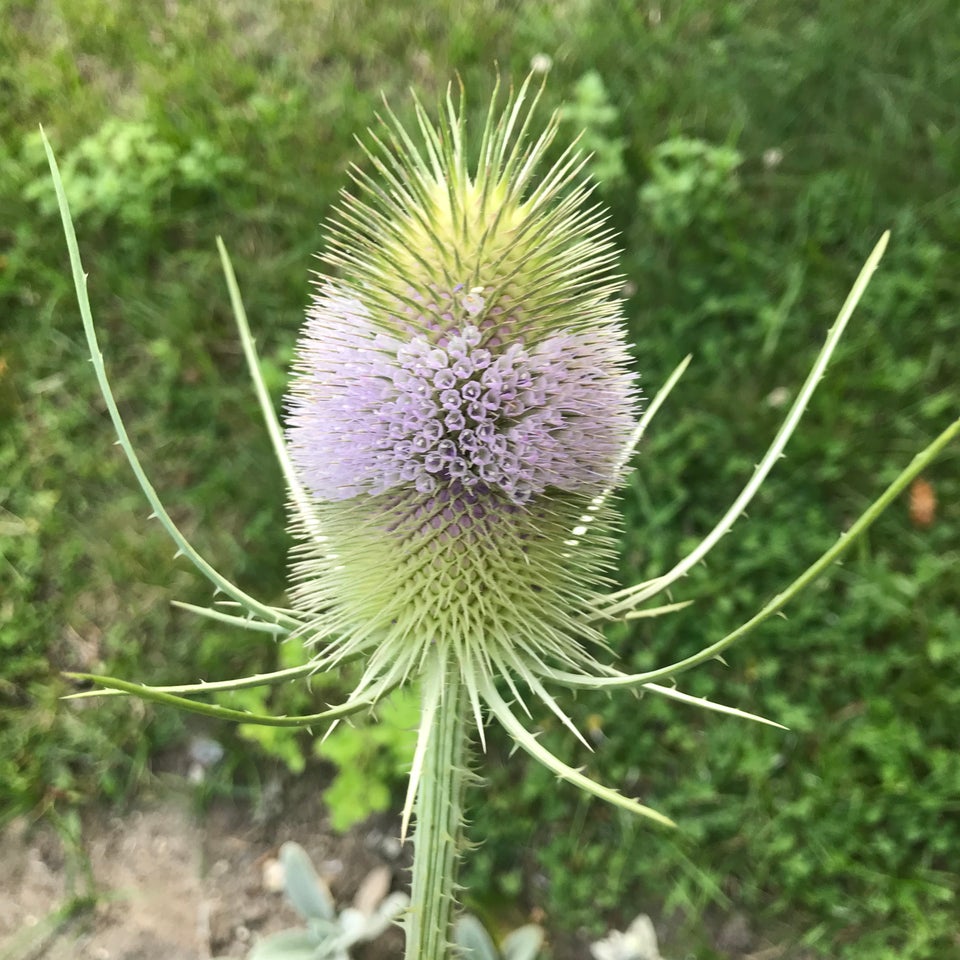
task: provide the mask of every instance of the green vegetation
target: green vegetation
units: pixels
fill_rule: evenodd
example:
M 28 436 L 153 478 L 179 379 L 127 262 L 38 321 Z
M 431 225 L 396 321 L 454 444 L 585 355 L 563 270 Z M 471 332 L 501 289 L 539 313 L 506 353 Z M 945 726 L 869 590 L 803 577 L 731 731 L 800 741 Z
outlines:
M 866 254 L 886 226 L 893 242 L 797 437 L 750 512 L 676 595 L 699 600 L 681 614 L 616 629 L 610 639 L 622 660 L 637 670 L 677 657 L 728 631 L 813 560 L 960 407 L 960 275 L 956 263 L 960 218 L 960 25 L 953 0 L 861 0 L 819 5 L 705 0 L 644 6 L 623 0 L 536 3 L 354 0 L 337 4 L 196 1 L 178 5 L 0 0 L 0 818 L 130 795 L 155 754 L 197 727 L 192 719 L 118 699 L 65 707 L 60 669 L 94 670 L 159 683 L 232 676 L 286 666 L 299 654 L 169 607 L 169 599 L 206 602 L 206 585 L 174 558 L 114 447 L 85 354 L 36 122 L 42 121 L 58 152 L 77 222 L 109 371 L 143 461 L 175 517 L 197 546 L 244 588 L 277 603 L 286 580 L 283 491 L 243 368 L 213 238 L 227 240 L 276 398 L 307 296 L 311 255 L 323 245 L 322 220 L 361 153 L 352 138 L 375 120 L 381 89 L 404 116 L 411 85 L 430 103 L 458 70 L 480 106 L 499 70 L 520 78 L 536 53 L 554 59 L 545 98 L 589 148 L 623 245 L 628 311 L 642 380 L 651 394 L 688 351 L 695 362 L 646 441 L 623 503 L 627 519 L 621 574 L 627 583 L 666 568 L 710 527 L 750 473 Z M 912 522 L 905 502 L 879 522 L 854 557 L 748 645 L 686 678 L 683 689 L 772 717 L 790 726 L 788 735 L 659 701 L 582 696 L 574 717 L 599 743 L 589 758 L 541 716 L 551 748 L 679 820 L 680 832 L 659 832 L 591 802 L 493 740 L 482 772 L 490 785 L 472 811 L 478 847 L 466 866 L 486 913 L 507 899 L 543 906 L 553 930 L 615 926 L 664 906 L 681 914 L 672 956 L 688 947 L 705 959 L 705 928 L 738 911 L 792 956 L 938 960 L 956 949 L 960 851 L 960 576 L 960 473 L 954 448 L 927 477 L 940 504 L 929 526 Z M 252 757 L 246 730 L 214 729 L 228 749 L 223 778 L 249 785 L 268 755 L 297 770 L 310 747 L 291 733 L 257 731 L 261 754 Z M 324 754 L 389 790 L 404 746 L 351 731 Z M 228 705 L 305 712 L 306 692 L 280 687 L 269 704 L 232 697 Z

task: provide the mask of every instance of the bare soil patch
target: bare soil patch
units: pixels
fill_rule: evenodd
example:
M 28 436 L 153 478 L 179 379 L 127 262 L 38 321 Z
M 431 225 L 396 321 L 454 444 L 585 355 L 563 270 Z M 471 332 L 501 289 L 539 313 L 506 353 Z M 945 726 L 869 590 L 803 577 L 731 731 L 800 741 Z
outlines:
M 394 889 L 406 881 L 407 855 L 395 838 L 399 831 L 392 818 L 375 818 L 340 836 L 326 824 L 316 793 L 309 795 L 304 784 L 275 817 L 256 816 L 240 805 L 221 803 L 201 814 L 194 811 L 190 796 L 179 790 L 146 797 L 124 813 L 92 809 L 83 816 L 82 855 L 71 854 L 51 824 L 16 821 L 0 835 L 3 869 L 0 873 L 0 960 L 206 960 L 244 957 L 257 936 L 303 924 L 276 888 L 274 861 L 281 843 L 294 839 L 306 849 L 340 905 L 350 902 L 371 870 L 388 868 Z M 403 934 L 395 928 L 375 942 L 354 950 L 356 960 L 391 960 L 402 956 Z M 86 889 L 83 867 L 85 860 L 92 872 L 96 896 L 93 905 L 68 920 L 56 915 L 71 896 Z
M 260 936 L 304 924 L 277 888 L 276 858 L 281 844 L 290 839 L 302 844 L 341 907 L 351 903 L 374 871 L 387 872 L 392 889 L 404 889 L 409 880 L 410 846 L 399 845 L 399 819 L 392 816 L 373 817 L 343 835 L 333 831 L 324 815 L 319 784 L 308 777 L 296 778 L 255 809 L 239 802 L 221 801 L 200 812 L 192 789 L 182 777 L 164 777 L 164 788 L 155 790 L 124 811 L 91 808 L 82 817 L 82 850 L 73 852 L 47 819 L 36 824 L 20 818 L 0 834 L 0 960 L 240 960 Z M 809 954 L 759 938 L 741 913 L 707 919 L 714 956 L 753 960 L 809 960 Z M 402 960 L 404 935 L 394 927 L 377 940 L 353 949 L 353 960 Z M 591 956 L 587 936 L 562 936 L 553 930 L 548 954 L 556 960 L 585 960 Z M 89 890 L 84 868 L 93 876 L 93 902 L 68 919 L 57 914 L 72 897 Z M 661 915 L 655 923 L 666 944 L 677 944 L 675 924 Z M 667 950 L 666 956 L 697 955 Z

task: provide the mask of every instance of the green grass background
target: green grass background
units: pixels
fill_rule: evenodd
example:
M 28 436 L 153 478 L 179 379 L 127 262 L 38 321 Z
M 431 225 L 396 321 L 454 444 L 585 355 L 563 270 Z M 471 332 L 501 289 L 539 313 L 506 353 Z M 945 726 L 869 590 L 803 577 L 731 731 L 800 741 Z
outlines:
M 213 241 L 225 236 L 278 400 L 327 214 L 360 152 L 353 138 L 375 121 L 381 91 L 408 117 L 411 86 L 430 104 L 458 71 L 479 110 L 499 73 L 520 79 L 537 53 L 552 58 L 546 108 L 562 107 L 569 137 L 582 130 L 622 244 L 629 324 L 644 385 L 651 394 L 687 352 L 695 362 L 646 441 L 622 505 L 627 519 L 621 574 L 627 582 L 659 572 L 694 545 L 738 491 L 774 431 L 859 267 L 883 228 L 894 230 L 890 249 L 796 439 L 745 519 L 676 593 L 698 602 L 682 614 L 621 630 L 612 637 L 622 661 L 638 669 L 681 656 L 730 631 L 822 551 L 960 406 L 960 13 L 954 0 L 803 2 L 564 0 L 554 3 L 199 0 L 172 4 L 0 0 L 0 816 L 56 814 L 102 798 L 122 803 L 149 775 L 150 759 L 197 728 L 172 712 L 115 700 L 84 709 L 61 705 L 60 669 L 92 669 L 159 683 L 232 676 L 282 665 L 302 653 L 193 620 L 168 605 L 173 597 L 203 604 L 210 594 L 154 525 L 113 440 L 85 352 L 51 187 L 36 130 L 42 120 L 57 150 L 74 211 L 109 371 L 138 450 L 176 520 L 227 575 L 268 601 L 282 602 L 286 544 L 282 489 L 246 378 Z M 715 956 L 710 933 L 739 912 L 787 957 L 944 959 L 956 955 L 960 846 L 960 487 L 955 446 L 928 474 L 940 504 L 930 527 L 912 525 L 905 500 L 889 511 L 843 566 L 730 656 L 685 678 L 684 689 L 776 718 L 791 728 L 786 734 L 648 699 L 582 695 L 570 709 L 601 741 L 591 757 L 539 717 L 552 749 L 677 818 L 683 829 L 668 835 L 583 798 L 493 738 L 471 832 L 484 843 L 466 862 L 477 908 L 496 918 L 508 903 L 542 907 L 556 936 L 626 923 L 640 910 L 673 915 L 667 955 Z M 406 744 L 352 732 L 327 754 L 348 771 L 335 807 L 372 782 L 385 804 Z M 246 790 L 272 757 L 300 770 L 310 744 L 274 732 L 252 751 L 241 730 L 212 729 L 228 748 L 223 789 Z M 291 692 L 267 704 L 248 693 L 244 706 L 298 707 Z

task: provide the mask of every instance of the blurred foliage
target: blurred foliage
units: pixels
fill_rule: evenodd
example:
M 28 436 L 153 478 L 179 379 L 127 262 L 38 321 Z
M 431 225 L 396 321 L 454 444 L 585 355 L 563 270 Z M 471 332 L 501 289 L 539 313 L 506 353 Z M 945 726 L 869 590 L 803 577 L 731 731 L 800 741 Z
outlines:
M 595 70 L 590 70 L 577 81 L 572 89 L 570 102 L 562 104 L 559 109 L 563 123 L 562 130 L 570 139 L 579 138 L 578 144 L 583 153 L 589 157 L 588 168 L 589 175 L 597 182 L 599 189 L 605 193 L 622 186 L 626 176 L 622 155 L 626 140 L 616 135 L 619 119 L 619 111 L 610 102 L 601 74 Z
M 62 240 L 35 131 L 40 120 L 56 145 L 73 203 L 109 372 L 142 459 L 176 519 L 205 555 L 248 591 L 281 603 L 285 577 L 284 492 L 245 376 L 213 241 L 226 237 L 277 401 L 327 214 L 360 151 L 352 138 L 375 121 L 381 92 L 407 117 L 411 86 L 429 103 L 458 72 L 479 110 L 499 71 L 519 79 L 538 53 L 552 60 L 545 108 L 562 107 L 568 134 L 581 127 L 624 251 L 625 296 L 638 365 L 650 394 L 688 351 L 695 363 L 646 440 L 627 491 L 621 577 L 630 582 L 667 568 L 705 533 L 750 475 L 868 250 L 884 227 L 894 229 L 891 247 L 789 453 L 744 519 L 676 594 L 699 602 L 674 617 L 617 628 L 610 638 L 623 662 L 637 670 L 687 653 L 730 630 L 816 557 L 958 408 L 960 169 L 960 26 L 954 0 L 856 0 L 835 4 L 677 0 L 644 6 L 631 0 L 342 2 L 204 0 L 176 5 L 88 0 L 0 1 L 0 818 L 127 796 L 195 721 L 130 702 L 58 704 L 60 669 L 96 670 L 160 683 L 226 677 L 284 666 L 300 655 L 169 607 L 173 597 L 203 604 L 210 594 L 154 526 L 116 449 L 86 361 Z M 680 820 L 680 832 L 659 833 L 588 800 L 507 751 L 495 730 L 481 770 L 490 787 L 474 796 L 469 880 L 490 905 L 507 898 L 543 908 L 553 929 L 623 927 L 640 909 L 677 911 L 676 938 L 663 949 L 711 957 L 708 931 L 734 912 L 791 956 L 935 960 L 956 952 L 960 773 L 960 482 L 955 449 L 927 477 L 939 504 L 929 524 L 912 523 L 906 502 L 882 519 L 848 562 L 748 645 L 685 678 L 682 688 L 776 718 L 791 728 L 788 735 L 660 701 L 581 695 L 572 710 L 599 742 L 589 758 L 547 718 L 536 718 L 553 750 Z M 388 789 L 403 746 L 349 728 L 323 752 Z M 296 769 L 311 762 L 302 738 L 258 735 L 258 749 Z M 284 686 L 256 705 L 291 712 L 341 691 Z M 249 732 L 216 730 L 234 759 L 250 752 Z
M 714 146 L 700 140 L 676 137 L 657 145 L 649 155 L 649 180 L 638 192 L 638 205 L 653 229 L 666 237 L 680 235 L 694 223 L 722 226 L 739 186 L 735 174 L 743 159 L 735 149 Z
M 398 783 L 404 782 L 413 760 L 420 710 L 419 698 L 414 690 L 397 690 L 377 710 L 377 723 L 355 727 L 350 725 L 339 727 L 329 738 L 314 740 L 314 754 L 337 764 L 338 774 L 324 794 L 324 801 L 329 808 L 331 825 L 337 830 L 345 830 L 372 814 L 389 809 Z

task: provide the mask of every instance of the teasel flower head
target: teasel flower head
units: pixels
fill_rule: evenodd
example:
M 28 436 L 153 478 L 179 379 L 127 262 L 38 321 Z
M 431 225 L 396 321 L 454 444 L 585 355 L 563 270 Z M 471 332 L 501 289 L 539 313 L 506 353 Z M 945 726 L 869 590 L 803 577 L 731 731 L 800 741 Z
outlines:
M 355 186 L 328 227 L 327 274 L 319 277 L 296 354 L 283 430 L 273 409 L 226 247 L 218 244 L 245 355 L 290 496 L 292 531 L 297 540 L 289 609 L 266 604 L 233 584 L 196 551 L 167 512 L 133 448 L 111 389 L 95 328 L 69 206 L 52 150 L 44 140 L 65 229 L 76 290 L 93 367 L 117 436 L 152 511 L 178 548 L 224 597 L 209 607 L 179 606 L 219 622 L 309 642 L 311 663 L 251 677 L 157 688 L 87 673 L 73 676 L 104 688 L 244 723 L 309 728 L 365 711 L 405 682 L 420 685 L 422 712 L 404 816 L 405 831 L 420 781 L 427 836 L 452 837 L 459 821 L 454 781 L 463 783 L 461 708 L 469 703 L 482 741 L 485 711 L 497 719 L 518 745 L 566 781 L 614 804 L 667 824 L 668 817 L 591 780 L 547 751 L 514 713 L 533 694 L 589 747 L 547 688 L 644 691 L 766 724 L 771 720 L 681 693 L 672 684 L 677 675 L 715 658 L 775 614 L 842 555 L 960 431 L 958 419 L 925 448 L 832 547 L 745 623 L 691 655 L 638 673 L 622 672 L 604 646 L 602 628 L 609 621 L 665 615 L 693 601 L 648 606 L 700 563 L 740 518 L 785 450 L 887 245 L 885 233 L 870 255 L 774 438 L 732 504 L 689 553 L 652 579 L 611 591 L 605 579 L 613 558 L 617 517 L 609 502 L 637 444 L 690 361 L 686 357 L 642 411 L 617 299 L 613 240 L 582 176 L 584 160 L 573 146 L 548 165 L 558 119 L 533 135 L 536 102 L 529 80 L 499 108 L 496 93 L 477 137 L 468 138 L 465 109 L 448 96 L 436 123 L 416 104 L 417 136 L 410 134 L 390 111 L 366 148 L 368 169 L 354 169 Z M 350 660 L 362 663 L 361 677 L 345 702 L 310 715 L 276 717 L 197 701 L 211 693 L 274 683 L 335 669 Z M 449 850 L 430 847 L 420 879 L 442 875 Z M 431 821 L 443 785 L 451 788 L 446 819 Z M 423 917 L 413 926 L 442 934 L 445 924 Z
M 590 649 L 603 639 L 584 619 L 611 559 L 611 517 L 605 494 L 619 481 L 637 419 L 637 391 L 623 329 L 611 236 L 581 174 L 583 161 L 573 148 L 543 170 L 557 122 L 533 140 L 525 86 L 499 114 L 492 107 L 476 144 L 469 144 L 464 111 L 449 99 L 436 126 L 418 106 L 419 143 L 389 114 L 382 137 L 374 134 L 367 155 L 374 172 L 353 171 L 357 191 L 346 195 L 332 224 L 326 259 L 337 275 L 319 278 L 297 351 L 287 406 L 287 437 L 295 469 L 310 499 L 310 523 L 295 515 L 293 528 L 301 542 L 295 569 L 294 607 L 311 621 L 306 635 L 318 639 L 318 663 L 324 667 L 361 655 L 367 667 L 356 695 L 381 691 L 418 676 L 436 655 L 456 662 L 478 715 L 483 691 L 498 677 L 535 685 L 549 664 L 574 669 L 595 665 Z

